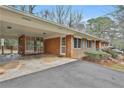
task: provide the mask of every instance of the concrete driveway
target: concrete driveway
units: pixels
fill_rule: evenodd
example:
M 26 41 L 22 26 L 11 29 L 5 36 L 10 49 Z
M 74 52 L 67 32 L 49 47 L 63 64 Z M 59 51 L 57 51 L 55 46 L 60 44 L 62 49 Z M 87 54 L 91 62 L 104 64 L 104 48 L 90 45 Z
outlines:
M 11 80 L 5 81 L 0 83 L 0 87 L 18 87 L 22 88 L 29 87 L 39 87 L 37 88 L 48 87 L 48 88 L 55 87 L 53 88 L 58 87 L 62 88 L 64 87 L 68 88 L 85 87 L 109 87 L 124 87 L 124 73 L 119 72 L 108 69 L 96 64 L 86 62 L 78 61 L 76 62 L 75 62 L 67 64 L 53 68 L 43 71 L 28 75 L 17 78 Z

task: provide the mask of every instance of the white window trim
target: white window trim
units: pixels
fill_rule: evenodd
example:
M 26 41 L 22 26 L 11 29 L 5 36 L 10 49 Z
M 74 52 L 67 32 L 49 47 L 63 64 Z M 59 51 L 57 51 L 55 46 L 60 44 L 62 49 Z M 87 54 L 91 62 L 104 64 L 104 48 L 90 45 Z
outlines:
M 81 39 L 81 45 L 82 43 L 82 39 L 80 38 L 75 37 L 74 36 L 73 42 L 74 42 L 74 39 L 76 38 L 77 40 L 76 39 L 77 43 L 76 48 L 75 48 L 73 43 L 73 48 L 76 49 L 80 49 L 82 48 L 82 44 L 80 47 L 80 48 L 78 46 L 79 41 L 78 43 L 79 39 Z
M 62 53 L 62 38 L 65 38 L 66 39 L 66 36 L 61 36 L 60 39 L 60 55 L 66 55 L 66 51 L 65 53 Z M 66 50 L 66 40 L 65 41 L 65 46 L 64 46 Z

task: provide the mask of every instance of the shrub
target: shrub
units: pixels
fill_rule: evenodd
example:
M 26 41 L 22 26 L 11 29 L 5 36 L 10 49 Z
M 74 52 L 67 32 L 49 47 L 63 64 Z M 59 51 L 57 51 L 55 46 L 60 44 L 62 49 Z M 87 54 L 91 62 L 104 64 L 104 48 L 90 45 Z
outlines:
M 114 59 L 115 58 L 118 56 L 118 55 L 119 54 L 113 51 L 111 51 L 110 53 Z
M 88 51 L 84 53 L 89 57 L 89 58 L 98 60 L 105 59 L 106 59 L 111 56 L 111 55 L 107 53 L 102 51 L 98 51 L 94 50 L 95 51 Z
M 114 51 L 111 49 L 105 49 L 107 50 L 102 50 L 105 52 L 111 54 L 113 58 L 114 58 L 118 57 L 118 53 Z

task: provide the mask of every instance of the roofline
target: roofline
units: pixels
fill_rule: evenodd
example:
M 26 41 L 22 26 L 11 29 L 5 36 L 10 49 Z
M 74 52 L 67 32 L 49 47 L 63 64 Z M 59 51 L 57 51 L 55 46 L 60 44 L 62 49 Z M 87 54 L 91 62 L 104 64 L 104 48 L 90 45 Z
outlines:
M 70 28 L 68 27 L 57 23 L 46 19 L 40 18 L 42 17 L 35 16 L 35 15 L 24 12 L 11 7 L 10 6 L 2 5 L 1 7 L 0 5 L 1 8 L 6 9 L 10 11 L 14 12 L 18 14 L 21 14 L 25 16 L 28 16 L 37 20 L 43 21 L 56 26 L 69 30 L 73 32 L 75 32 L 81 34 L 87 35 L 93 38 L 97 39 L 101 41 L 107 42 L 109 42 L 105 40 L 105 39 L 94 36 L 84 32 L 79 32 L 79 31 L 72 28 Z

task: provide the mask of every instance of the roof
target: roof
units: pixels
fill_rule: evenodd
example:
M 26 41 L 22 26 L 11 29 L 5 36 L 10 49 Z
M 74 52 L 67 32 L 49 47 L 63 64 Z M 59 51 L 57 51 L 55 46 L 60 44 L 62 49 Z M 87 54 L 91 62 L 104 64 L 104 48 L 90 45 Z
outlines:
M 46 22 L 52 25 L 66 29 L 77 34 L 78 34 L 82 35 L 80 34 L 85 35 L 91 37 L 104 42 L 109 42 L 104 39 L 100 38 L 97 37 L 84 32 L 81 32 L 72 28 L 66 27 L 68 26 L 61 25 L 55 22 L 48 20 L 42 18 L 34 15 L 32 14 L 27 13 L 16 9 L 8 6 L 0 6 L 0 7 L 8 10 L 19 14 L 23 14 L 24 16 L 28 16 L 37 20 Z

